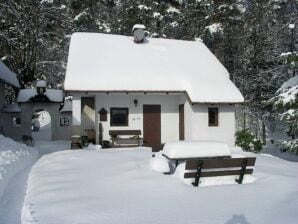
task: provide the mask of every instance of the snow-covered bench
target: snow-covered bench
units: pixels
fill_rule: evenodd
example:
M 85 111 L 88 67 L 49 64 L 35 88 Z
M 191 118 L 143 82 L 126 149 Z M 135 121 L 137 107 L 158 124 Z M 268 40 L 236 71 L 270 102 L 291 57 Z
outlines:
M 253 166 L 255 165 L 256 157 L 248 157 L 246 158 L 233 158 L 221 159 L 217 158 L 213 159 L 192 159 L 186 160 L 185 170 L 190 172 L 184 173 L 184 178 L 195 178 L 195 180 L 192 184 L 194 186 L 198 186 L 201 177 L 206 177 L 229 176 L 233 176 L 235 175 L 240 177 L 234 181 L 238 182 L 237 183 L 241 184 L 243 180 L 245 174 L 253 174 Z
M 191 159 L 216 159 L 214 158 L 220 159 L 231 158 L 231 153 L 229 148 L 227 144 L 219 142 L 196 141 L 186 142 L 188 141 L 181 141 L 179 142 L 174 142 L 165 144 L 162 154 L 165 157 L 170 160 L 175 161 L 176 166 L 176 168 L 179 162 L 179 161 L 183 161 Z
M 141 132 L 141 130 L 111 130 L 110 129 L 109 134 L 111 137 L 112 144 L 113 148 L 115 145 L 135 145 L 139 146 L 142 145 L 142 138 L 140 138 Z M 124 138 L 119 136 L 131 136 Z

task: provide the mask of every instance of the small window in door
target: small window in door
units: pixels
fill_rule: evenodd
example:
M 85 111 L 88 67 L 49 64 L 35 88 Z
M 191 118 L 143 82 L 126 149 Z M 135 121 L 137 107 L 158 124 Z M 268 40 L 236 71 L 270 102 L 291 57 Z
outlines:
M 128 108 L 111 108 L 110 113 L 110 125 L 113 126 L 128 126 L 128 117 L 129 111 L 128 113 Z
M 218 126 L 218 108 L 216 107 L 209 107 L 208 110 L 208 122 L 209 126 Z

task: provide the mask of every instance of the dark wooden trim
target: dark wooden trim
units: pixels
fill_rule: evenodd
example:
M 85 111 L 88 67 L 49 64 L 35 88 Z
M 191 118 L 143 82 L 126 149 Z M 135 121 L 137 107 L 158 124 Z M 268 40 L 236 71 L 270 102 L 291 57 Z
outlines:
M 207 171 L 201 172 L 200 177 L 208 177 L 223 176 L 240 175 L 241 169 L 236 169 L 238 170 L 232 170 L 214 171 Z M 186 173 L 184 174 L 184 178 L 195 178 L 197 173 L 198 172 L 189 172 L 191 173 Z M 253 169 L 246 169 L 245 172 L 245 174 L 251 174 L 253 173 Z
M 184 104 L 179 104 L 179 140 L 184 140 L 185 138 L 185 133 L 184 120 L 185 122 L 184 117 Z
M 109 135 L 141 135 L 141 130 L 110 130 L 109 133 Z
M 218 127 L 219 125 L 219 108 L 217 107 L 208 107 L 208 126 L 211 127 Z M 211 123 L 210 120 L 210 116 L 212 112 L 212 109 L 215 114 L 215 119 L 214 123 Z
M 240 177 L 234 180 L 239 184 L 242 184 L 243 179 L 245 174 L 253 174 L 253 169 L 251 168 L 247 169 L 247 166 L 251 167 L 255 165 L 256 157 L 248 157 L 244 158 L 238 158 L 222 159 L 204 160 L 200 159 L 192 160 L 186 160 L 185 170 L 189 171 L 184 174 L 184 178 L 195 178 L 195 180 L 192 184 L 194 186 L 198 186 L 200 182 L 200 178 L 203 177 L 227 176 L 233 175 L 237 175 Z M 213 170 L 217 168 L 219 170 Z
M 129 108 L 127 107 L 111 107 L 110 110 L 110 126 L 115 127 L 124 127 L 129 126 Z M 125 110 L 127 115 L 126 120 L 124 124 L 113 124 L 112 121 L 112 110 Z
M 254 166 L 255 164 L 256 158 L 254 157 L 249 157 L 245 158 L 239 158 L 219 159 L 204 160 L 200 159 L 188 160 L 187 161 L 185 168 L 187 170 L 192 170 L 197 168 L 198 164 L 202 162 L 203 161 L 204 163 L 202 168 L 205 169 L 227 168 L 240 167 L 243 165 L 243 161 L 246 160 L 247 160 L 247 166 Z
M 143 107 L 143 132 L 144 144 L 145 146 L 152 147 L 152 152 L 160 151 L 161 147 L 161 105 L 159 104 L 144 104 Z
M 135 145 L 140 146 L 142 142 L 142 138 L 140 138 L 141 132 L 141 130 L 111 130 L 110 129 L 109 134 L 111 137 L 112 143 L 112 147 L 119 146 L 120 144 L 120 146 L 124 144 L 129 145 Z M 133 135 L 133 137 L 123 138 L 118 137 L 118 135 Z

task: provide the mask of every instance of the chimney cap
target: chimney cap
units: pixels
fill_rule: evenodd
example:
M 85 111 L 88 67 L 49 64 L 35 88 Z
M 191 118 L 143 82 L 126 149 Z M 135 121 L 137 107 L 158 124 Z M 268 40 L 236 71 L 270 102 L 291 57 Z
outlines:
M 141 29 L 145 30 L 147 28 L 142 24 L 135 24 L 132 29 L 132 31 L 136 30 L 137 29 Z
M 140 43 L 144 41 L 145 35 L 145 26 L 141 24 L 135 24 L 133 27 L 132 31 L 134 38 L 134 42 L 136 43 Z
M 47 82 L 44 80 L 38 80 L 36 84 L 36 87 L 42 87 L 46 88 L 47 86 Z

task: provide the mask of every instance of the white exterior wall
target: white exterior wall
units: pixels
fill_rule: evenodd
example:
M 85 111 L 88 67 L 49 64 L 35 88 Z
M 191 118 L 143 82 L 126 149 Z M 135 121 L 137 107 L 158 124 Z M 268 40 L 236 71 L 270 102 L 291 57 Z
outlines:
M 107 121 L 102 121 L 103 133 L 103 140 L 110 140 L 109 130 L 141 130 L 143 136 L 143 104 L 161 104 L 161 142 L 164 143 L 172 141 L 179 141 L 179 104 L 181 99 L 181 95 L 176 95 L 154 94 L 120 94 L 112 93 L 108 94 L 104 93 L 99 93 L 101 94 L 96 94 L 96 128 L 98 133 L 99 116 L 98 111 L 102 108 L 108 111 Z M 127 107 L 129 110 L 129 117 L 128 126 L 110 126 L 110 107 Z M 137 108 L 134 104 L 134 99 L 138 99 L 138 105 Z
M 235 110 L 234 105 L 222 104 L 214 104 L 210 105 L 206 104 L 197 104 L 193 105 L 186 101 L 185 108 L 185 140 L 193 140 L 216 141 L 221 141 L 227 143 L 230 147 L 234 147 L 235 137 L 234 138 L 235 131 Z M 208 127 L 208 107 L 218 107 L 219 112 L 218 116 L 218 120 L 219 124 L 217 127 Z
M 73 94 L 72 108 L 73 114 L 72 124 L 75 125 L 81 125 L 81 94 Z
M 102 121 L 103 133 L 103 140 L 110 140 L 109 130 L 141 130 L 143 136 L 143 104 L 161 104 L 161 142 L 165 143 L 179 140 L 179 104 L 185 104 L 184 108 L 185 126 L 185 140 L 219 141 L 226 142 L 230 147 L 234 147 L 235 119 L 234 105 L 222 104 L 197 104 L 193 105 L 187 101 L 185 96 L 181 95 L 151 94 L 150 93 L 146 94 L 104 93 L 89 94 L 75 93 L 73 96 L 73 128 L 79 131 L 81 122 L 81 97 L 95 97 L 95 115 L 96 141 L 98 141 L 99 116 L 98 112 L 103 108 L 108 112 L 107 121 Z M 128 126 L 110 126 L 110 107 L 124 107 L 129 109 L 129 117 Z M 208 127 L 208 107 L 219 107 L 219 127 Z M 134 99 L 138 99 L 138 106 L 134 106 Z

